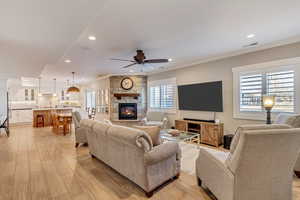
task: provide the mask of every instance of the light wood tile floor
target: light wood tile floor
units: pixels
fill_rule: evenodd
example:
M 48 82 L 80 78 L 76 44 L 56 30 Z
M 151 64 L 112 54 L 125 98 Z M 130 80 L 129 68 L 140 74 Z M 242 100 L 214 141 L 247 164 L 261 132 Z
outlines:
M 90 157 L 87 147 L 74 148 L 74 135 L 60 136 L 54 135 L 49 128 L 43 128 L 35 129 L 29 126 L 18 126 L 11 129 L 11 136 L 8 140 L 4 135 L 0 135 L 0 200 L 56 200 L 124 200 L 128 200 L 147 199 L 142 190 L 126 179 L 102 163 Z M 167 185 L 155 193 L 151 199 L 156 200 L 177 200 L 181 199 L 188 200 L 212 200 L 201 188 L 196 185 L 196 181 L 194 176 L 183 173 L 182 172 L 180 178 Z M 300 200 L 300 183 L 299 179 L 295 179 L 293 188 L 294 196 L 294 200 Z

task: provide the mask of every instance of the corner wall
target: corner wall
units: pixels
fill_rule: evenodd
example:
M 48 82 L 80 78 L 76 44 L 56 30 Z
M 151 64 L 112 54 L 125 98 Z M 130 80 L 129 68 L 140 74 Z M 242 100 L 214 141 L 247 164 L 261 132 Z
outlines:
M 225 134 L 234 133 L 235 130 L 239 125 L 244 124 L 263 123 L 263 121 L 241 120 L 233 118 L 233 79 L 232 68 L 247 65 L 289 58 L 300 57 L 300 42 L 292 44 L 245 54 L 219 60 L 196 65 L 176 70 L 164 72 L 157 74 L 150 75 L 147 80 L 150 81 L 175 77 L 178 85 L 206 82 L 223 80 L 223 93 L 224 113 L 217 113 L 216 118 L 221 120 L 225 126 Z M 210 119 L 213 117 L 212 113 L 196 111 L 180 111 L 178 109 L 176 114 L 168 114 L 172 125 L 175 119 L 181 119 L 185 117 L 190 118 Z
M 7 116 L 7 80 L 1 79 L 0 80 L 0 116 L 5 115 L 3 116 Z

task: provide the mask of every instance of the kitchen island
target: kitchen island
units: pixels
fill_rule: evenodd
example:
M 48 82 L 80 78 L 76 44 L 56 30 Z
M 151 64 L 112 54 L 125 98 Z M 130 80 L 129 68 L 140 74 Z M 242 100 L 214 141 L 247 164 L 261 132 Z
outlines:
M 54 113 L 59 114 L 72 114 L 72 108 L 37 108 L 32 110 L 33 112 L 33 127 L 37 127 L 37 117 L 38 115 L 42 115 L 44 119 L 44 125 L 45 127 L 54 125 L 53 124 L 52 121 L 52 116 Z

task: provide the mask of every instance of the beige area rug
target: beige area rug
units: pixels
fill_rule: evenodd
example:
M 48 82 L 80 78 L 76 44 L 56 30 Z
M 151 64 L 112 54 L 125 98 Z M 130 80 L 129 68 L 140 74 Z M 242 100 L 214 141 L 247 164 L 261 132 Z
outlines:
M 216 151 L 216 148 L 211 148 L 204 146 L 200 146 L 183 142 L 179 142 L 179 145 L 181 149 L 182 153 L 181 167 L 181 171 L 182 171 L 191 175 L 195 175 L 195 164 L 196 160 L 198 157 L 200 149 L 205 149 L 209 151 Z M 220 152 L 220 158 L 222 161 L 222 156 L 223 152 L 221 150 Z M 216 156 L 218 157 L 218 153 Z
M 197 145 L 185 143 L 186 142 L 180 142 L 179 145 L 181 149 L 182 154 L 181 165 L 181 171 L 182 171 L 191 175 L 194 175 L 195 173 L 195 162 L 198 156 L 200 148 Z

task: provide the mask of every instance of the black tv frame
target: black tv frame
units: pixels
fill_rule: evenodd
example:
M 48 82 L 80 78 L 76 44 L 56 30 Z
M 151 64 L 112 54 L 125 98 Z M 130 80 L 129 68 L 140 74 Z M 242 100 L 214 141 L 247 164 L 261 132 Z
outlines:
M 179 110 L 191 111 L 195 111 L 212 112 L 223 112 L 224 108 L 223 103 L 223 81 L 215 81 L 211 82 L 207 82 L 191 84 L 183 85 L 178 85 L 177 90 L 178 88 L 178 106 Z M 195 108 L 191 109 L 181 108 L 180 101 L 180 91 L 179 93 L 180 88 L 189 86 L 200 85 L 204 85 L 207 84 L 220 84 L 220 102 L 220 109 L 205 109 L 201 108 L 197 109 Z

